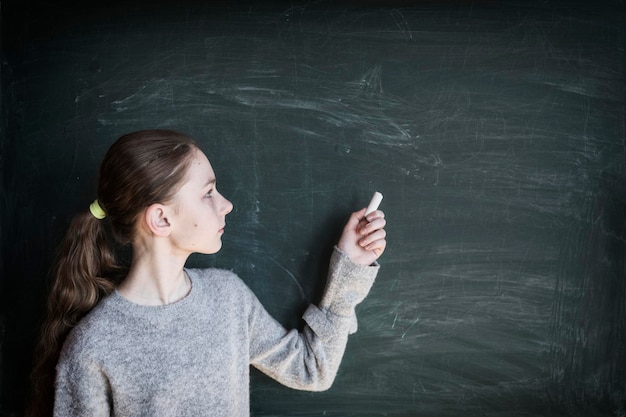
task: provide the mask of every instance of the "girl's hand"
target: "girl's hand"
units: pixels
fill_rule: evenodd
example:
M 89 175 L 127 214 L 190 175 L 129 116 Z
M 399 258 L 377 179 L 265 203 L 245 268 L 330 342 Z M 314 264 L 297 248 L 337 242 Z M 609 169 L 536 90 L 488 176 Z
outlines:
M 338 243 L 338 248 L 349 256 L 353 262 L 364 265 L 370 265 L 378 259 L 384 251 L 386 246 L 386 232 L 384 228 L 386 224 L 384 213 L 378 210 L 371 213 L 365 218 L 366 207 L 356 212 L 352 213 L 343 231 Z

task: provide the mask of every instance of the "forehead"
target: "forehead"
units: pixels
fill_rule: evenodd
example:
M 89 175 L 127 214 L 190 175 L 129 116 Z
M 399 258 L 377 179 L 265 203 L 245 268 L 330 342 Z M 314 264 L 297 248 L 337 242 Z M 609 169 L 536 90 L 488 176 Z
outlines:
M 193 184 L 200 184 L 204 185 L 210 182 L 214 182 L 216 180 L 214 171 L 206 155 L 200 150 L 195 150 L 192 157 L 189 165 L 187 182 Z

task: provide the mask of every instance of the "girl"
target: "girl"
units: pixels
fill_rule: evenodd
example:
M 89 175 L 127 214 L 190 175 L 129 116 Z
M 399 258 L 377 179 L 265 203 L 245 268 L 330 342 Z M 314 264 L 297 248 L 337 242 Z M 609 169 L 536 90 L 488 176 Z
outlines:
M 331 257 L 328 282 L 319 306 L 310 305 L 303 316 L 306 324 L 302 332 L 285 329 L 272 318 L 245 284 L 230 271 L 211 269 L 190 269 L 183 267 L 189 255 L 195 252 L 207 254 L 219 252 L 225 228 L 225 218 L 234 206 L 216 190 L 216 177 L 209 161 L 192 139 L 179 133 L 163 130 L 149 130 L 124 135 L 111 146 L 100 167 L 97 200 L 71 223 L 54 276 L 35 374 L 36 400 L 30 415 L 49 415 L 46 405 L 53 403 L 54 416 L 249 416 L 249 364 L 289 387 L 311 391 L 328 389 L 334 380 L 349 334 L 356 331 L 355 306 L 366 297 L 379 268 L 376 261 L 386 248 L 384 214 L 379 210 L 364 217 L 365 208 L 352 214 Z M 120 266 L 107 236 L 133 249 L 129 270 Z

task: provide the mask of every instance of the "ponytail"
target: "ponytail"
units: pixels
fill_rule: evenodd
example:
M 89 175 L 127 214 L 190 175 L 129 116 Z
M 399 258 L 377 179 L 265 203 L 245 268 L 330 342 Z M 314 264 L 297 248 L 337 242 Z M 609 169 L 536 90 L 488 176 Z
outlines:
M 54 394 L 55 368 L 64 342 L 71 329 L 104 297 L 112 292 L 123 275 L 124 269 L 117 262 L 104 226 L 106 221 L 95 218 L 89 210 L 76 216 L 72 221 L 61 245 L 48 298 L 46 317 L 42 327 L 41 335 L 36 351 L 32 379 L 32 398 L 27 411 L 27 417 L 38 417 L 51 416 Z

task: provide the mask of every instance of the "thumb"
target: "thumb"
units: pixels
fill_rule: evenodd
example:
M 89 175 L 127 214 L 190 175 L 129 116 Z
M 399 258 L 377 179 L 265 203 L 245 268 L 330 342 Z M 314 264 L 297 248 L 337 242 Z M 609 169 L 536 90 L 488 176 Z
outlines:
M 365 219 L 365 214 L 366 208 L 363 208 L 360 210 L 352 213 L 346 224 L 345 229 L 348 230 L 356 230 L 357 227 L 361 220 Z

